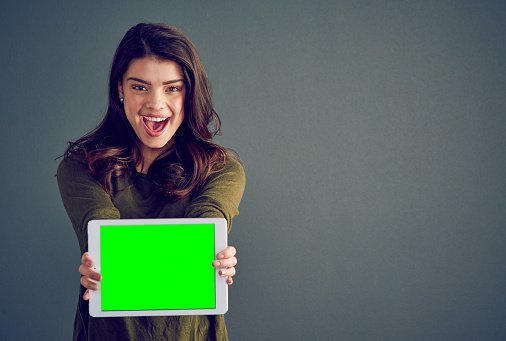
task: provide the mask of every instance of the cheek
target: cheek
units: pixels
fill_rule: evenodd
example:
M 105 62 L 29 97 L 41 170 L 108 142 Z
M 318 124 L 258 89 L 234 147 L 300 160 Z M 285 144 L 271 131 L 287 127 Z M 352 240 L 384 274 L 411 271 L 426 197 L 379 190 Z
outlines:
M 186 102 L 186 95 L 185 93 L 182 97 L 180 105 L 181 105 L 181 110 L 184 112 L 187 103 Z
M 139 117 L 131 106 L 125 106 L 124 110 L 124 114 L 127 122 L 124 123 L 128 124 L 137 134 L 138 127 L 140 122 Z
M 184 110 L 182 107 L 180 114 L 179 122 L 178 126 L 180 126 L 185 120 L 185 116 L 186 118 Z
M 179 116 L 178 117 L 177 121 L 175 124 L 175 128 L 176 132 L 181 132 L 186 129 L 182 128 L 185 126 L 185 116 L 184 111 L 181 111 Z
M 133 100 L 129 100 L 129 102 L 124 104 L 124 110 L 127 117 L 129 117 L 129 119 L 134 119 L 140 115 L 138 115 L 139 107 L 139 103 L 138 103 Z
M 125 114 L 126 117 L 129 122 L 132 123 L 132 118 L 133 118 L 131 114 L 131 111 L 129 107 L 125 106 L 124 110 Z
M 177 118 L 179 122 L 183 122 L 185 118 L 185 106 L 184 97 L 183 100 L 177 103 L 172 107 L 172 111 L 175 113 L 177 113 Z

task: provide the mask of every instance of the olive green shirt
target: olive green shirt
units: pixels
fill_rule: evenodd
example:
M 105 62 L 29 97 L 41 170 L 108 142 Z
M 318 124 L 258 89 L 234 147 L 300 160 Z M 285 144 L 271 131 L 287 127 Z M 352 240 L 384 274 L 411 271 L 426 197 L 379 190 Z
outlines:
M 79 242 L 81 254 L 88 250 L 87 225 L 91 219 L 146 218 L 179 218 L 218 217 L 226 218 L 229 232 L 232 225 L 232 219 L 238 215 L 238 207 L 245 188 L 245 176 L 242 166 L 234 158 L 229 158 L 225 169 L 210 176 L 204 186 L 196 193 L 177 202 L 168 202 L 147 174 L 125 175 L 112 180 L 113 199 L 105 192 L 84 162 L 64 157 L 58 168 L 57 175 L 58 185 L 64 206 L 69 216 Z M 224 315 L 208 316 L 201 315 L 193 316 L 118 317 L 96 318 L 89 316 L 88 302 L 81 299 L 86 289 L 81 285 L 78 305 L 74 325 L 74 340 L 122 340 L 228 340 Z M 125 285 L 135 286 L 135 274 L 125 274 Z M 125 250 L 125 259 L 127 259 L 129 250 Z M 178 261 L 184 262 L 184 256 Z

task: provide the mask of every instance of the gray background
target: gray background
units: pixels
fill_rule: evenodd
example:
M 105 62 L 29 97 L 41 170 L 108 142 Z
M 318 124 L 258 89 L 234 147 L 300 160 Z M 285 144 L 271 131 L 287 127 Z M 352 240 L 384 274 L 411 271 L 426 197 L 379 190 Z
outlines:
M 128 28 L 141 21 L 162 22 L 181 28 L 197 46 L 213 86 L 215 106 L 223 121 L 223 135 L 218 142 L 237 151 L 243 157 L 247 178 L 246 191 L 229 242 L 238 248 L 238 273 L 230 290 L 229 335 L 234 340 L 506 340 L 506 189 L 506 6 L 504 1 L 141 1 L 104 2 L 52 0 L 41 3 L 22 1 L 3 5 L 0 13 L 1 83 L 1 194 L 0 283 L 0 340 L 68 340 L 71 336 L 79 282 L 78 268 L 80 256 L 77 241 L 60 200 L 54 172 L 67 141 L 77 139 L 96 125 L 106 110 L 107 77 L 115 47 Z

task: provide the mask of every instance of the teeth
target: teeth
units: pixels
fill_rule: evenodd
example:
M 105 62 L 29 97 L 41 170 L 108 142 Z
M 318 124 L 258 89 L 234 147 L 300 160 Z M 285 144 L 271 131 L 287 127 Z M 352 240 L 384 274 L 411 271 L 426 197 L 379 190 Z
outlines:
M 163 121 L 167 119 L 167 117 L 163 118 L 159 117 L 152 117 L 144 116 L 145 119 L 149 121 L 159 122 Z

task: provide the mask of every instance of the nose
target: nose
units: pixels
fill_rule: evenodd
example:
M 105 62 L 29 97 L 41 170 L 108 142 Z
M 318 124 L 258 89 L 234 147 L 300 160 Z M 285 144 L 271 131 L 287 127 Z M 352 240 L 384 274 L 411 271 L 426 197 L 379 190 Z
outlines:
M 147 102 L 146 103 L 146 107 L 149 109 L 156 110 L 160 110 L 164 108 L 166 104 L 165 101 L 165 97 L 163 93 L 163 91 L 151 91 L 148 96 Z

